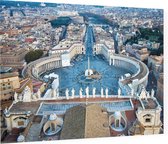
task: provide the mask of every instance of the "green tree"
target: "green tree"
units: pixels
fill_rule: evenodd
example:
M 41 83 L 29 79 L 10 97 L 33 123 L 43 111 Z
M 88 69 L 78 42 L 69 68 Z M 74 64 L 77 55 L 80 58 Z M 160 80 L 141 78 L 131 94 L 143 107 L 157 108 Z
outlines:
M 32 50 L 28 52 L 25 56 L 25 61 L 28 63 L 35 60 L 39 59 L 43 54 L 43 51 L 41 50 Z

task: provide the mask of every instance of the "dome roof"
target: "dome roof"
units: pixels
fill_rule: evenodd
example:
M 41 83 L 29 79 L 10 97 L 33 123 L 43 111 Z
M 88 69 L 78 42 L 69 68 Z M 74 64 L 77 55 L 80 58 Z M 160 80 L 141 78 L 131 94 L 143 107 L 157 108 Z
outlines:
M 52 113 L 49 117 L 49 121 L 50 119 L 52 121 L 57 119 L 57 115 L 53 113 L 53 115 Z
M 24 142 L 25 141 L 25 137 L 23 135 L 19 135 L 17 139 L 17 142 Z
M 114 114 L 114 118 L 117 119 L 121 118 L 121 112 L 120 111 L 116 111 Z

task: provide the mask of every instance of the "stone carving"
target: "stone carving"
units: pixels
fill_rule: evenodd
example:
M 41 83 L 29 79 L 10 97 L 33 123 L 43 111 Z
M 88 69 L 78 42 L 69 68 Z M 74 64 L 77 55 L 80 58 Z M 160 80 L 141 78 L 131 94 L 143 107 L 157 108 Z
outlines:
M 96 88 L 94 86 L 92 91 L 93 95 L 93 98 L 95 98 Z
M 18 95 L 15 91 L 14 96 L 14 101 L 17 102 L 18 102 Z
M 66 99 L 69 99 L 69 89 L 66 89 L 65 93 L 66 97 Z
M 27 86 L 26 86 L 23 92 L 23 102 L 31 102 L 31 98 L 32 94 L 30 88 Z
M 85 90 L 86 92 L 86 98 L 89 98 L 89 87 L 87 86 Z
M 106 98 L 108 98 L 108 88 L 105 89 Z
M 83 89 L 81 88 L 80 87 L 79 94 L 80 98 L 82 98 L 83 97 L 82 93 Z
M 102 87 L 101 88 L 101 97 L 104 97 L 104 92 L 102 91 L 104 91 Z
M 75 89 L 73 87 L 71 91 L 72 97 L 73 99 L 75 95 Z

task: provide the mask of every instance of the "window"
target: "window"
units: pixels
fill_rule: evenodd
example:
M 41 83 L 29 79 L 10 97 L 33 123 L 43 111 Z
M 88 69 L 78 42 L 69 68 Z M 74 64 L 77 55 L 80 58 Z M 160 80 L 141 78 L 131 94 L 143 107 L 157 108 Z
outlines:
M 148 114 L 147 114 L 142 117 L 144 117 L 144 121 L 147 123 L 150 123 L 152 118 L 152 115 Z
M 22 121 L 18 121 L 18 126 L 24 126 L 24 122 Z
M 145 121 L 146 122 L 151 122 L 151 119 L 150 118 L 146 118 Z

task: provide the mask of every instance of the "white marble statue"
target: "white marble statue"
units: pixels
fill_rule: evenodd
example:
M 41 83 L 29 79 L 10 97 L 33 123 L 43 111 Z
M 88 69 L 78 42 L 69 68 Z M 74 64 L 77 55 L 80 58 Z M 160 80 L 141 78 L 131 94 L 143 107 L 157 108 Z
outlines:
M 71 91 L 72 97 L 73 99 L 75 95 L 75 89 L 73 87 Z
M 66 99 L 69 99 L 69 89 L 66 89 L 65 93 L 66 97 Z
M 37 96 L 36 98 L 37 95 L 32 93 L 32 98 L 33 100 L 37 100 Z
M 89 87 L 87 86 L 85 90 L 86 92 L 86 98 L 89 98 Z
M 39 88 L 37 92 L 36 95 L 37 93 L 37 98 L 40 99 L 41 97 L 41 93 Z
M 94 88 L 93 86 L 92 95 L 93 93 L 93 98 L 95 98 L 96 90 L 95 86 Z
M 104 97 L 104 92 L 102 91 L 104 91 L 102 87 L 101 88 L 101 97 Z
M 143 87 L 140 93 L 139 98 L 142 99 L 146 99 L 147 101 L 147 93 L 144 87 Z
M 108 98 L 108 88 L 105 89 L 106 98 Z
M 14 96 L 14 101 L 17 102 L 18 102 L 18 95 L 15 91 Z
M 80 98 L 82 98 L 83 97 L 82 93 L 83 89 L 81 88 L 80 87 L 79 94 Z
M 30 88 L 27 86 L 26 86 L 23 92 L 23 102 L 31 102 L 31 98 L 32 94 Z
M 118 97 L 121 96 L 121 89 L 119 87 L 118 92 Z

